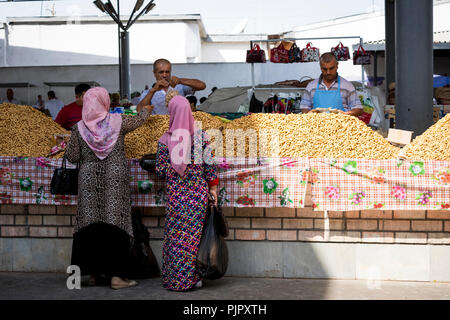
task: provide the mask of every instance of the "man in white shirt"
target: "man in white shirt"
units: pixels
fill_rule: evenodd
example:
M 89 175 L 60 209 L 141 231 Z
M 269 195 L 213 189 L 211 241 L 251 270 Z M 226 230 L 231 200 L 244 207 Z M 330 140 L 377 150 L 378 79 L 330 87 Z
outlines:
M 34 105 L 32 106 L 35 108 L 41 110 L 45 109 L 44 108 L 45 103 L 43 99 L 42 100 L 42 95 L 38 95 L 38 99 Z
M 171 62 L 165 59 L 159 59 L 154 62 L 153 69 L 155 78 L 157 82 L 155 84 L 146 94 L 142 94 L 140 101 L 137 107 L 137 113 L 146 105 L 153 105 L 154 109 L 152 114 L 159 114 L 168 115 L 168 109 L 165 105 L 165 99 L 166 93 L 170 90 L 176 90 L 181 96 L 193 95 L 195 91 L 204 90 L 206 87 L 205 83 L 199 80 L 195 79 L 179 78 L 171 75 Z
M 48 98 L 49 100 L 45 102 L 45 108 L 49 111 L 51 116 L 53 120 L 55 120 L 57 115 L 62 108 L 64 107 L 64 103 L 61 100 L 57 99 L 57 98 L 54 91 L 49 91 L 48 94 Z
M 2 103 L 8 103 L 15 104 L 19 104 L 19 101 L 15 99 L 14 98 L 14 93 L 12 89 L 10 88 L 8 88 L 6 92 L 7 98 L 2 101 Z

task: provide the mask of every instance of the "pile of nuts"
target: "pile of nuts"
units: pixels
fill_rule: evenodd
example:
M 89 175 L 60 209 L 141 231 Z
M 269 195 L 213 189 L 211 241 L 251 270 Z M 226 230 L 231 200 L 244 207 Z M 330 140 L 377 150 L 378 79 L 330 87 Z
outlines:
M 127 158 L 141 158 L 145 154 L 156 153 L 158 141 L 161 136 L 168 130 L 169 126 L 169 115 L 151 115 L 146 121 L 146 122 L 135 130 L 125 135 L 125 152 Z
M 49 117 L 43 113 L 29 106 L 10 104 L 0 104 L 0 156 L 46 157 L 49 153 L 52 147 L 56 144 L 55 139 L 55 135 L 60 134 L 70 134 L 70 132 L 61 127 Z M 63 156 L 60 154 L 55 157 Z
M 402 150 L 402 152 L 407 159 L 414 160 L 450 160 L 450 114 L 448 114 L 433 125 L 421 135 L 415 138 L 410 144 L 405 146 Z
M 159 138 L 169 129 L 169 115 L 151 115 L 143 125 L 125 136 L 125 150 L 127 158 L 140 158 L 145 154 L 156 153 Z M 202 129 L 206 130 L 214 128 L 218 128 L 223 125 L 223 122 L 208 113 L 202 112 L 194 112 L 193 114 L 195 121 L 201 121 Z
M 234 143 L 229 145 L 231 156 L 239 156 L 251 157 L 258 156 L 281 157 L 346 158 L 373 159 L 395 159 L 399 153 L 399 148 L 393 146 L 379 134 L 371 129 L 355 117 L 347 115 L 330 113 L 285 114 L 253 114 L 225 123 L 210 114 L 202 112 L 193 112 L 194 118 L 201 123 L 203 130 L 207 131 L 217 156 L 227 156 L 227 142 Z M 55 145 L 54 136 L 58 134 L 71 134 L 39 111 L 31 107 L 6 104 L 0 104 L 0 156 L 23 156 L 36 157 L 47 156 L 51 148 Z M 407 158 L 414 159 L 450 160 L 450 115 L 447 115 L 402 150 Z M 127 158 L 139 158 L 145 154 L 156 153 L 158 140 L 169 128 L 169 115 L 155 115 L 149 117 L 142 126 L 127 134 L 125 138 L 125 150 Z M 223 151 L 222 155 L 217 152 L 221 147 Z M 62 157 L 61 153 L 54 157 Z
M 257 130 L 259 151 L 257 156 L 284 157 L 342 158 L 379 159 L 386 159 L 395 158 L 399 152 L 399 148 L 393 146 L 379 134 L 375 132 L 361 121 L 355 117 L 343 114 L 325 113 L 310 113 L 304 114 L 254 114 L 234 120 L 226 125 L 223 142 L 224 155 L 226 155 L 226 141 L 229 129 L 243 129 L 242 134 L 249 133 L 249 129 Z M 250 152 L 249 147 L 256 143 L 245 143 L 245 155 L 248 156 Z M 234 145 L 235 155 L 238 146 L 242 144 L 238 143 Z M 278 144 L 280 150 L 275 150 Z

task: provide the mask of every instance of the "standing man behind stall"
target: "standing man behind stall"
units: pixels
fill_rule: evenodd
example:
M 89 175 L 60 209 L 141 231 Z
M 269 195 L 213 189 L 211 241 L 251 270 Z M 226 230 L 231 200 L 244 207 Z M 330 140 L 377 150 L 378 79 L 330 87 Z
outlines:
M 146 105 L 150 105 L 154 106 L 154 110 L 152 114 L 168 115 L 168 109 L 165 104 L 165 99 L 166 93 L 170 90 L 176 90 L 182 96 L 193 95 L 195 91 L 204 90 L 206 87 L 205 83 L 199 80 L 195 79 L 180 78 L 171 75 L 171 63 L 165 59 L 157 59 L 153 65 L 153 70 L 156 81 L 155 85 L 145 94 L 141 94 L 141 99 L 137 107 L 138 112 Z
M 56 97 L 55 92 L 51 90 L 47 93 L 48 97 L 49 100 L 45 102 L 45 108 L 49 111 L 51 116 L 53 120 L 55 120 L 57 115 L 62 108 L 64 107 L 64 103 Z
M 300 108 L 304 114 L 305 113 L 318 108 L 329 108 L 336 109 L 343 113 L 358 117 L 364 111 L 355 88 L 352 83 L 338 75 L 337 71 L 338 67 L 338 62 L 332 53 L 324 53 L 320 59 L 320 66 L 322 73 L 319 79 L 312 81 L 308 84 L 304 93 L 302 96 Z
M 9 88 L 8 88 L 6 92 L 6 99 L 3 100 L 3 103 L 19 104 L 19 101 L 14 98 L 14 93 L 13 89 Z
M 63 107 L 59 112 L 55 120 L 60 126 L 68 130 L 69 130 L 77 123 L 82 119 L 82 115 L 83 99 L 85 92 L 91 88 L 89 84 L 81 83 L 75 87 L 75 101 L 70 104 Z

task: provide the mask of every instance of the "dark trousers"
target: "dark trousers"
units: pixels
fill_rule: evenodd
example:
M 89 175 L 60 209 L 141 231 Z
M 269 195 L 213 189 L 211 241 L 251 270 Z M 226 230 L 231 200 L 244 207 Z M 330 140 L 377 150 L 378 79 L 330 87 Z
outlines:
M 73 238 L 72 255 L 71 264 L 79 266 L 81 270 L 81 275 L 104 275 L 110 277 L 114 276 L 125 277 L 129 269 L 130 257 L 130 237 L 125 231 L 116 226 L 100 222 L 98 222 L 83 228 L 74 234 Z

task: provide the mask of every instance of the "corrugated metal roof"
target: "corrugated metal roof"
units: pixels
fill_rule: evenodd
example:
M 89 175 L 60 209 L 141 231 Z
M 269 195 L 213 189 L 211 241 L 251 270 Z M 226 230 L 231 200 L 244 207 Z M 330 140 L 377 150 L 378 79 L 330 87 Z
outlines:
M 435 50 L 446 49 L 446 50 L 450 49 L 450 30 L 445 30 L 443 31 L 438 31 L 433 33 L 433 41 L 434 45 L 433 46 Z M 368 51 L 385 51 L 385 39 L 381 39 L 383 40 L 368 41 L 363 44 L 364 49 Z M 358 48 L 359 44 L 354 44 L 352 49 L 356 50 Z

